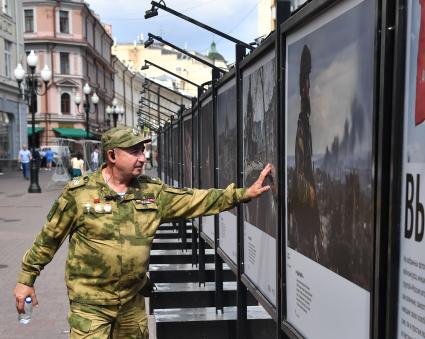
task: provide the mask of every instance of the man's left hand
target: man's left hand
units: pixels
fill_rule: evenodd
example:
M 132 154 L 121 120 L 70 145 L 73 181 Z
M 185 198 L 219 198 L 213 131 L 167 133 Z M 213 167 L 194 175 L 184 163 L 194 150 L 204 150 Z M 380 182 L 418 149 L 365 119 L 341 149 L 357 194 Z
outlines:
M 246 196 L 251 199 L 256 198 L 262 195 L 262 194 L 270 189 L 270 185 L 264 186 L 263 185 L 264 181 L 266 177 L 270 174 L 272 168 L 272 164 L 267 164 L 261 172 L 258 178 L 246 191 Z

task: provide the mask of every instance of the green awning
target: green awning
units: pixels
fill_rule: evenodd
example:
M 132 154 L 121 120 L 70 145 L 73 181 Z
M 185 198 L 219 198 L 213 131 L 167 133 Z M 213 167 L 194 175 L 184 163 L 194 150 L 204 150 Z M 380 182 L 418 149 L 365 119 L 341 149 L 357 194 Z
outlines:
M 87 136 L 87 134 L 85 130 L 80 128 L 53 128 L 53 132 L 54 131 L 60 134 L 60 137 L 67 138 L 78 138 L 76 139 L 86 138 Z M 89 138 L 93 138 L 93 134 L 89 132 Z
M 44 129 L 43 127 L 42 127 L 35 127 L 35 133 L 39 133 L 45 130 Z M 32 127 L 27 127 L 27 132 L 28 136 L 31 136 L 32 134 Z

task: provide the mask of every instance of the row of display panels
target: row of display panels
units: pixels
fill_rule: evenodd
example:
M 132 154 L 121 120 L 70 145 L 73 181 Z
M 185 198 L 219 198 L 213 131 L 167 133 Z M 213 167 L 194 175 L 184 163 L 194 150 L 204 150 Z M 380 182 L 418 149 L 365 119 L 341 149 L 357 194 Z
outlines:
M 284 43 L 280 52 L 284 57 L 284 125 L 285 137 L 283 169 L 279 170 L 278 137 L 276 65 L 276 52 L 273 46 L 246 59 L 242 67 L 242 98 L 243 182 L 246 187 L 255 180 L 265 164 L 272 163 L 273 171 L 267 182 L 273 188 L 261 198 L 244 205 L 244 273 L 265 298 L 275 307 L 280 306 L 276 296 L 277 288 L 285 291 L 284 319 L 297 333 L 307 338 L 372 338 L 372 310 L 376 221 L 377 126 L 376 122 L 377 64 L 377 2 L 370 0 L 337 1 L 324 11 L 303 21 L 302 12 L 298 13 L 300 23 L 284 31 Z M 425 215 L 420 193 L 425 185 L 419 178 L 425 173 L 425 155 L 421 146 L 425 140 L 425 77 L 425 6 L 418 0 L 408 0 L 406 4 L 405 50 L 404 109 L 402 152 L 401 213 L 395 229 L 400 238 L 397 259 L 399 263 L 396 338 L 423 338 L 425 331 L 425 251 L 422 247 Z M 197 111 L 183 120 L 183 184 L 196 187 L 207 188 L 214 186 L 214 132 L 217 137 L 218 188 L 236 182 L 237 170 L 236 79 L 229 77 L 218 85 L 216 102 L 217 130 L 213 129 L 213 94 L 204 97 Z M 226 259 L 236 265 L 236 210 L 219 214 L 219 247 L 226 255 Z M 278 203 L 283 204 L 284 246 L 280 254 L 284 257 L 284 286 L 276 286 L 276 238 L 279 222 Z M 214 237 L 214 219 L 204 218 L 202 232 L 213 241 Z M 197 153 L 197 139 L 198 115 L 200 119 L 200 176 L 193 157 Z M 279 179 L 285 182 L 279 187 Z

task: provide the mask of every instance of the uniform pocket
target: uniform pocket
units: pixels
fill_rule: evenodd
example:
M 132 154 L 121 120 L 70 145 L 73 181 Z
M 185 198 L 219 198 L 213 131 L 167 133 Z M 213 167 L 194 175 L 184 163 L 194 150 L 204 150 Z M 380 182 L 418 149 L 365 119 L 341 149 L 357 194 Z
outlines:
M 135 228 L 136 238 L 144 238 L 151 237 L 154 235 L 159 224 L 158 211 L 158 206 L 155 202 L 149 203 L 145 203 L 139 200 L 133 200 L 134 210 Z
M 87 333 L 90 331 L 92 321 L 79 315 L 71 313 L 68 318 L 68 322 L 71 328 L 78 330 L 82 332 Z

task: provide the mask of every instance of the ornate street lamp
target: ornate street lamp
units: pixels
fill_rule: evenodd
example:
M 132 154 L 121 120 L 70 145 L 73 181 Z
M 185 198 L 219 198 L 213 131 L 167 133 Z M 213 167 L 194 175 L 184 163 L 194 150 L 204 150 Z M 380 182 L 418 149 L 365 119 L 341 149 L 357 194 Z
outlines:
M 122 117 L 124 114 L 125 110 L 123 106 L 118 106 L 118 101 L 115 97 L 112 102 L 112 106 L 110 106 L 108 105 L 106 109 L 106 113 L 113 118 L 113 123 L 114 127 L 117 127 L 118 117 L 121 122 Z
M 52 76 L 52 72 L 46 64 L 40 73 L 41 78 L 44 83 L 44 89 L 38 86 L 38 80 L 35 74 L 38 61 L 38 57 L 32 49 L 30 53 L 27 57 L 27 64 L 29 67 L 31 73 L 26 75 L 26 73 L 20 62 L 14 71 L 15 80 L 17 80 L 20 93 L 24 98 L 30 108 L 32 119 L 32 125 L 31 146 L 32 156 L 30 164 L 30 185 L 28 191 L 30 193 L 41 193 L 41 189 L 39 185 L 39 180 L 38 176 L 39 170 L 37 162 L 34 156 L 35 152 L 35 144 L 36 140 L 35 135 L 35 125 L 36 103 L 36 95 L 43 96 L 47 93 L 48 84 Z
M 86 115 L 86 138 L 89 139 L 89 115 L 91 106 L 90 105 L 89 95 L 91 94 L 91 88 L 88 83 L 86 83 L 83 88 L 83 92 L 85 96 L 84 106 L 84 110 Z M 94 92 L 91 98 L 91 101 L 94 105 L 96 110 L 99 99 L 99 98 L 95 92 Z M 74 101 L 77 106 L 79 112 L 79 105 L 81 104 L 82 98 L 81 96 L 78 92 L 75 97 Z

